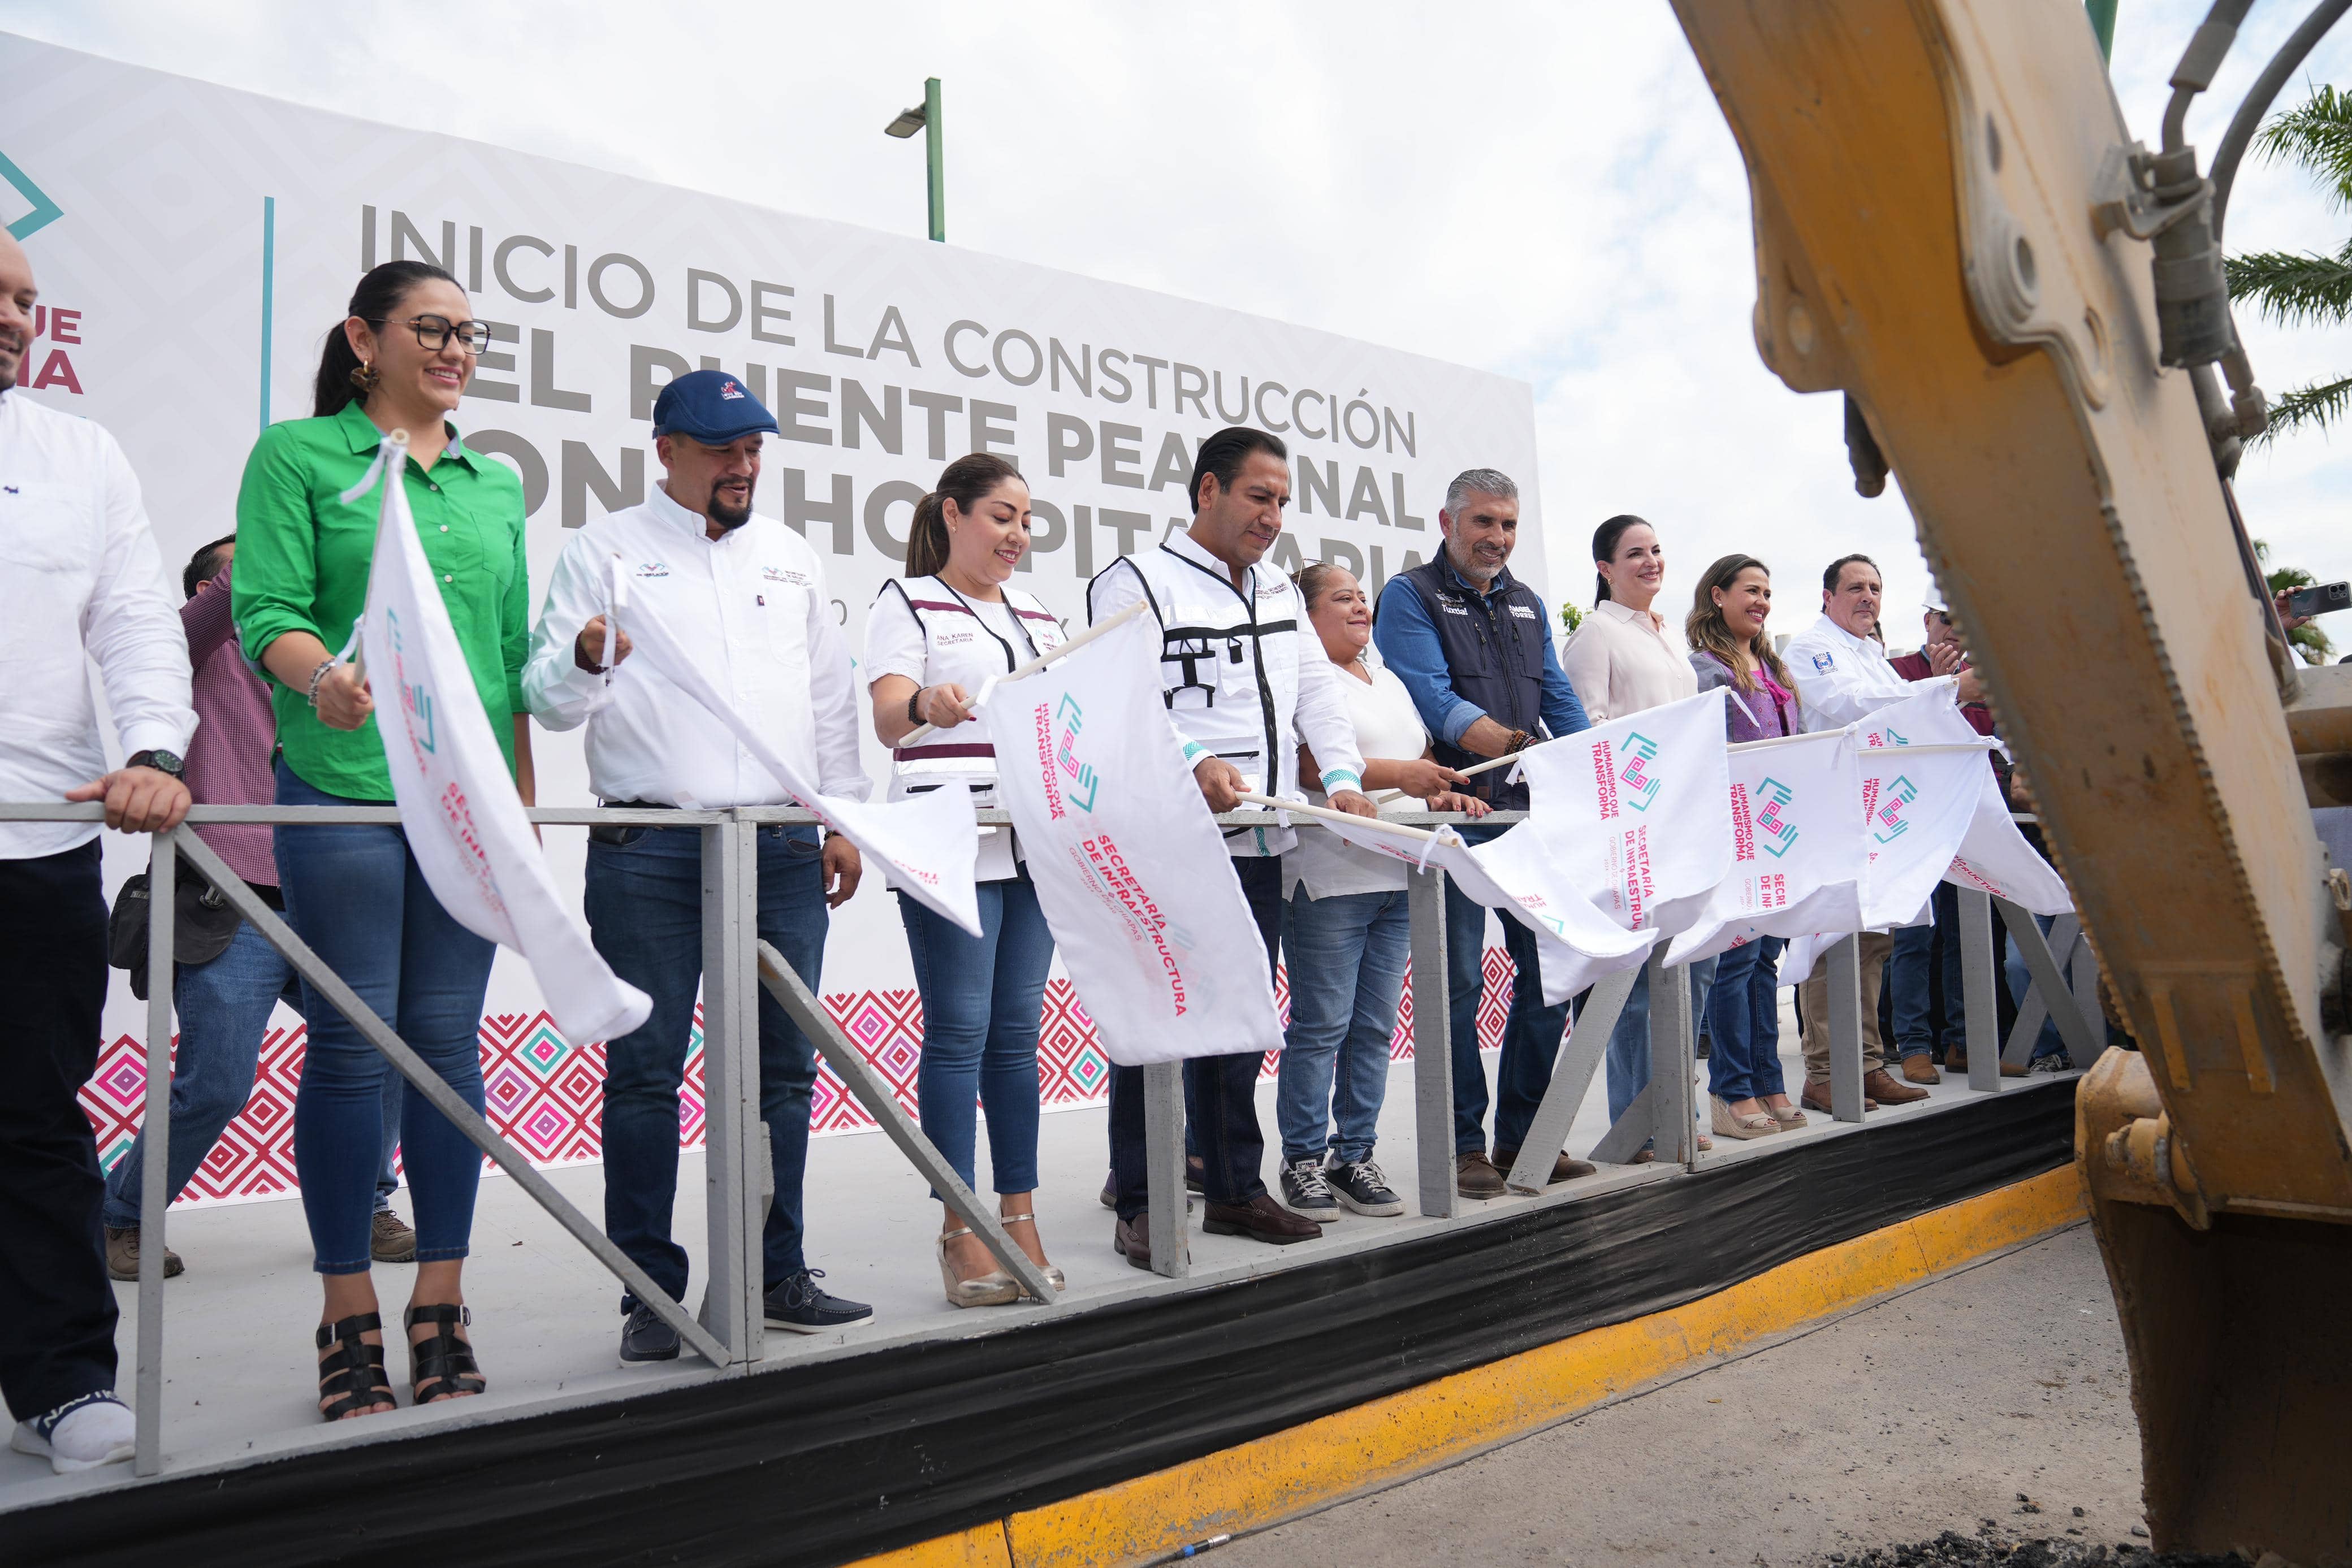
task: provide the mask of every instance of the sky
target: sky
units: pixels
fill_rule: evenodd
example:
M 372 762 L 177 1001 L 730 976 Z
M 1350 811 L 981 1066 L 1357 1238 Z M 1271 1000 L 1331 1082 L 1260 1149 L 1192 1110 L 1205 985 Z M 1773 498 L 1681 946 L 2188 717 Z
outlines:
M 1678 615 L 1703 565 L 1735 549 L 1774 565 L 1784 635 L 1811 621 L 1821 565 L 1859 549 L 1885 567 L 1890 641 L 1913 643 L 1927 573 L 1897 489 L 1868 502 L 1853 494 L 1835 395 L 1794 395 L 1761 366 L 1750 334 L 1754 281 L 1748 184 L 1735 144 L 1664 0 L 1433 6 L 1390 4 L 997 5 L 500 4 L 461 10 L 239 0 L 176 8 L 106 0 L 0 0 L 0 29 L 359 117 L 454 134 L 900 235 L 924 233 L 923 143 L 880 134 L 931 74 L 944 78 L 949 239 L 963 246 L 1269 316 L 1519 378 L 1533 386 L 1552 599 L 1591 603 L 1590 530 L 1609 515 L 1634 511 L 1655 523 L 1668 551 L 1666 606 Z M 2325 580 L 2352 574 L 2338 510 L 2352 495 L 2352 432 L 2298 436 L 2246 460 L 2239 495 L 2254 533 Z M 2122 0 L 2112 75 L 2134 134 L 2153 141 L 2171 68 L 2206 6 L 2183 0 Z M 2250 163 L 2231 200 L 2232 247 L 2335 251 L 2351 223 L 2294 172 Z M 2241 318 L 2258 377 L 2273 392 L 2352 366 L 2352 333 L 2281 329 Z M 2263 4 L 2189 121 L 2189 139 L 2210 150 L 2252 77 L 2305 7 Z M 2301 78 L 2352 80 L 2352 26 L 2316 50 Z

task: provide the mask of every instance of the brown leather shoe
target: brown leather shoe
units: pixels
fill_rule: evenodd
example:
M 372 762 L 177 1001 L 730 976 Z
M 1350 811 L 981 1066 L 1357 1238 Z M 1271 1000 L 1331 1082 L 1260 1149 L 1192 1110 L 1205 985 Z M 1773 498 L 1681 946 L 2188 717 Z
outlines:
M 1318 1238 L 1323 1232 L 1320 1223 L 1290 1211 L 1267 1194 L 1263 1192 L 1244 1205 L 1209 1203 L 1204 1207 L 1203 1228 L 1210 1234 L 1244 1236 L 1270 1245 L 1288 1245 Z
M 1898 1081 L 1882 1067 L 1864 1074 L 1864 1083 L 1865 1094 L 1889 1105 L 1914 1103 L 1928 1098 L 1926 1090 Z
M 1503 1175 L 1483 1151 L 1456 1155 L 1455 1166 L 1458 1195 L 1465 1197 L 1486 1199 L 1502 1197 L 1507 1189 Z
M 1956 1049 L 1948 1052 L 1945 1070 L 1953 1075 L 1965 1075 L 1968 1070 L 1968 1057 L 1965 1050 Z M 2027 1075 L 2027 1068 L 2022 1064 L 2012 1064 L 2003 1061 L 2000 1065 L 2000 1076 L 2005 1077 L 2023 1077 Z
M 1546 1185 L 1553 1185 L 1594 1175 L 1598 1168 L 1591 1163 L 1571 1158 L 1563 1153 L 1557 1155 Z M 1517 1149 L 1505 1149 L 1498 1146 L 1492 1156 L 1491 1166 L 1505 1176 L 1516 1166 L 1520 1151 Z
M 1828 1080 L 1808 1080 L 1801 1094 L 1800 1103 L 1803 1107 L 1828 1114 L 1834 1114 Z M 1865 1077 L 1865 1096 L 1863 1108 L 1865 1113 L 1879 1109 L 1878 1101 L 1869 1095 L 1870 1082 Z M 1882 1070 L 1873 1076 L 1886 1078 Z
M 1942 1078 L 1931 1058 L 1927 1054 L 1905 1055 L 1901 1063 L 1903 1080 L 1912 1084 L 1929 1085 L 1941 1083 Z
M 1115 1221 L 1113 1242 L 1114 1250 L 1122 1255 L 1136 1268 L 1149 1270 L 1152 1266 L 1148 1212 L 1138 1213 L 1132 1219 L 1118 1219 Z

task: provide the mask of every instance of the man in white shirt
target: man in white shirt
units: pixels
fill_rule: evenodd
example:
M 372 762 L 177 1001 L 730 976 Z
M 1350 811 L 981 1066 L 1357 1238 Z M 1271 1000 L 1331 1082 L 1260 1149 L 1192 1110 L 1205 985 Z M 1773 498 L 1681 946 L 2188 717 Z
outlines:
M 1147 598 L 1164 642 L 1160 666 L 1169 716 L 1210 810 L 1239 810 L 1242 791 L 1297 799 L 1302 744 L 1312 755 L 1332 807 L 1371 817 L 1377 810 L 1361 790 L 1362 760 L 1335 672 L 1287 577 L 1260 562 L 1280 533 L 1290 488 L 1286 448 L 1266 432 L 1230 426 L 1202 442 L 1188 487 L 1195 517 L 1189 531 L 1106 568 L 1088 586 L 1088 620 L 1097 623 Z M 1320 1224 L 1286 1209 L 1267 1192 L 1263 1178 L 1264 1144 L 1254 1101 L 1262 1052 L 1195 1058 L 1183 1063 L 1188 1132 L 1202 1162 L 1204 1229 L 1285 1246 L 1320 1235 Z M 1115 1248 L 1138 1268 L 1150 1268 L 1141 1068 L 1114 1067 L 1109 1091 Z M 1225 831 L 1230 860 L 1259 929 L 1270 971 L 1280 947 L 1283 854 L 1296 845 L 1295 829 L 1251 826 Z
M 133 473 L 111 435 L 92 423 L 29 402 L 15 383 L 31 340 L 36 280 L 23 248 L 0 230 L 0 688 L 7 692 L 7 723 L 0 727 L 0 801 L 104 800 L 108 826 L 136 833 L 176 827 L 190 803 L 181 761 L 195 728 L 187 648 Z M 116 1304 L 105 1268 L 100 1220 L 105 1191 L 92 1134 L 77 1095 L 96 1067 L 107 978 L 106 925 L 98 826 L 86 822 L 0 823 L 0 995 L 7 998 L 9 1027 L 0 1037 L 0 1396 L 17 1420 L 11 1445 L 19 1452 L 47 1457 L 61 1474 L 131 1457 L 135 1424 L 114 1396 Z M 126 766 L 109 771 L 88 676 L 89 661 L 98 663 Z
M 1885 649 L 1871 633 L 1878 621 L 1884 585 L 1874 561 L 1855 553 L 1834 560 L 1824 571 L 1822 618 L 1789 642 L 1782 657 L 1795 682 L 1808 731 L 1835 730 L 1912 695 L 1909 682 L 1891 665 Z M 1885 1053 L 1878 1019 L 1878 996 L 1893 938 L 1885 932 L 1864 932 L 1859 937 L 1865 1110 L 1927 1098 L 1926 1090 L 1900 1082 L 1885 1070 Z M 1831 1113 L 1826 960 L 1799 989 L 1807 1079 L 1801 1101 L 1807 1108 Z
M 588 523 L 564 549 L 521 679 L 530 711 L 553 730 L 586 725 L 591 788 L 605 805 L 698 809 L 792 804 L 782 786 L 702 705 L 642 663 L 616 672 L 630 653 L 627 613 L 657 619 L 740 713 L 825 793 L 863 800 L 872 790 L 860 765 L 852 658 L 835 623 L 820 559 L 799 534 L 751 510 L 763 434 L 777 432 L 774 418 L 733 376 L 704 370 L 673 379 L 654 408 L 655 449 L 667 474 L 646 502 Z M 700 830 L 601 827 L 591 831 L 584 904 L 594 944 L 618 975 L 654 998 L 646 1023 L 608 1047 L 603 1130 L 607 1235 L 676 1300 L 686 1291 L 688 1257 L 670 1237 L 677 1165 L 678 1100 L 703 959 Z M 763 1231 L 767 1322 L 799 1333 L 824 1333 L 871 1321 L 871 1308 L 824 1292 L 803 1257 L 802 1190 L 816 1063 L 813 1046 L 771 997 L 759 998 L 761 1115 L 769 1130 L 775 1190 Z M 807 825 L 759 831 L 759 933 L 817 990 L 829 913 L 855 893 L 862 866 L 851 841 Z M 646 1307 L 624 1294 L 623 1364 L 675 1359 L 678 1337 Z M 615 639 L 606 616 L 613 571 L 626 573 L 630 607 Z

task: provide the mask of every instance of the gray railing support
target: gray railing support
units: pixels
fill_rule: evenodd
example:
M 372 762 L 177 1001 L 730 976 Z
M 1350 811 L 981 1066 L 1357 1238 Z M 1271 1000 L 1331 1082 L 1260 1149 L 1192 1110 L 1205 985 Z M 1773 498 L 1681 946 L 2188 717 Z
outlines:
M 1847 935 L 1828 948 L 1820 960 L 1827 967 L 1827 999 L 1831 1092 L 1833 1120 L 1859 1124 L 1864 1116 L 1864 1086 L 1863 1021 L 1860 999 L 1860 958 L 1858 936 Z
M 173 1052 L 178 829 L 154 834 L 151 848 L 148 966 L 149 992 L 146 1039 L 138 1302 L 133 1469 L 141 1477 L 161 1472 L 164 1294 L 168 1201 L 169 1103 L 173 1073 Z
M 2016 942 L 2032 981 L 2026 998 L 2019 999 L 2019 1017 L 2003 1058 L 2014 1064 L 2028 1059 L 2042 1019 L 2038 1006 L 2056 1023 L 2071 1060 L 2082 1066 L 2096 1054 L 2094 1040 L 2104 1042 L 2104 1017 L 2095 1030 L 2084 1016 L 2064 976 L 2063 964 L 2081 930 L 2078 917 L 2071 913 L 2056 916 L 2046 939 L 2032 916 L 2017 904 L 1996 899 L 1996 904 L 2011 938 Z
M 1657 1079 L 1654 1075 L 1592 1150 L 1589 1158 L 1596 1164 L 1625 1165 L 1633 1163 L 1640 1150 L 1654 1137 L 1655 1115 L 1653 1107 L 1657 1097 Z
M 1692 978 L 1688 966 L 1668 967 L 1665 962 L 1666 943 L 1658 944 L 1648 960 L 1652 1086 L 1664 1086 L 1653 1095 L 1654 1134 L 1659 1158 L 1676 1160 L 1689 1169 L 1696 1169 L 1699 1155 L 1696 1147 L 1694 1095 L 1695 1013 Z
M 1145 1146 L 1147 1167 L 1148 1232 L 1153 1271 L 1166 1278 L 1182 1278 L 1189 1275 L 1189 1200 L 1186 1185 L 1184 1063 L 1166 1061 L 1141 1067 L 1145 1101 Z
M 1058 1294 L 1037 1264 L 1031 1260 L 898 1103 L 892 1090 L 866 1061 L 804 983 L 770 944 L 760 940 L 757 946 L 760 980 L 889 1139 L 1034 1301 L 1052 1303 Z
M 1991 922 L 1990 895 L 1980 889 L 1958 888 L 1958 936 L 1961 946 L 1965 1047 L 1968 1056 L 1968 1082 L 1972 1092 L 1998 1092 L 2001 1086 L 2001 1048 L 1996 992 L 1999 946 Z
M 709 1242 L 708 1281 L 698 1317 L 738 1364 L 760 1360 L 764 1352 L 763 1233 L 773 1175 L 760 1104 L 759 988 L 748 981 L 757 967 L 757 882 L 756 828 L 730 820 L 699 828 L 701 849 L 706 1204 Z
M 350 987 L 201 840 L 190 835 L 178 841 L 179 852 L 280 952 L 320 998 L 341 1013 L 448 1122 L 486 1155 L 628 1288 L 714 1366 L 728 1366 L 727 1349 L 558 1192 L 523 1154 L 504 1139 L 353 992 Z
M 2070 1060 L 2074 1067 L 2086 1072 L 2108 1047 L 2105 1011 L 2100 999 L 2100 974 L 2097 959 L 2086 932 L 2078 933 L 2072 963 L 2073 996 L 2090 1041 L 2086 1050 L 2078 1051 L 2070 1046 Z
M 1514 1190 L 1530 1193 L 1544 1191 L 1558 1155 L 1563 1151 L 1570 1130 L 1642 968 L 1635 966 L 1608 976 L 1592 986 L 1582 1012 L 1563 1039 L 1557 1055 L 1550 1082 L 1507 1182 Z
M 1447 946 L 1445 883 L 1442 870 L 1408 872 L 1414 1092 L 1418 1209 L 1423 1217 L 1454 1218 L 1460 1212 L 1454 1166 L 1455 1135 L 1451 1029 L 1450 958 Z

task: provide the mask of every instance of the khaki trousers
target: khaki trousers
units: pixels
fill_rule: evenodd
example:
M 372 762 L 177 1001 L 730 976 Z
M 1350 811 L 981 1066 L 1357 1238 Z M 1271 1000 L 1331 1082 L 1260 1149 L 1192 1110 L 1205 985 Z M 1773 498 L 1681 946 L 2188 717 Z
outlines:
M 1878 1003 L 1886 961 L 1892 950 L 1892 936 L 1885 933 L 1864 933 L 1859 937 L 1861 1028 L 1864 1074 L 1885 1067 L 1886 1059 L 1879 1027 Z M 1807 1078 L 1811 1082 L 1825 1082 L 1830 1075 L 1830 1041 L 1828 974 L 1832 959 L 1825 951 L 1812 974 L 1801 987 L 1801 1003 L 1803 1014 L 1802 1050 Z

